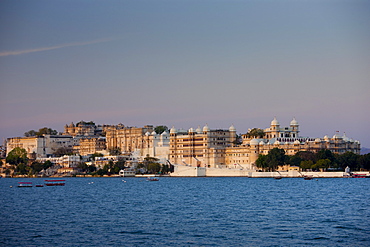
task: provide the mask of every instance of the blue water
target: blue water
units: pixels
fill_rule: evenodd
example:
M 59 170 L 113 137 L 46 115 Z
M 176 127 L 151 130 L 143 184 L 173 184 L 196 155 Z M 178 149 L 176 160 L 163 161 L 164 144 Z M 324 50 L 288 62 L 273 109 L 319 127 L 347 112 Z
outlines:
M 67 178 L 65 187 L 17 188 L 18 181 L 31 181 L 34 185 L 43 183 L 43 179 L 36 178 L 30 179 L 0 178 L 1 209 L 0 214 L 0 246 L 7 246 L 313 246 L 370 246 L 370 179 L 356 179 L 346 178 L 307 180 L 300 178 L 284 178 L 280 180 L 269 178 L 162 178 L 157 182 L 149 182 L 141 178 L 122 178 Z

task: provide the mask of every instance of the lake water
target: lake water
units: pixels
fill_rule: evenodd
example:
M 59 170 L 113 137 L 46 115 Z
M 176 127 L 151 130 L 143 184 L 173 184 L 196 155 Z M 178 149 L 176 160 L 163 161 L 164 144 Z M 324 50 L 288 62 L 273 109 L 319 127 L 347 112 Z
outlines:
M 19 181 L 29 181 L 40 185 L 44 180 L 40 178 L 26 179 L 0 178 L 1 209 L 0 214 L 0 246 L 7 246 L 313 246 L 370 246 L 370 179 L 334 178 L 307 180 L 300 178 L 284 178 L 280 180 L 269 178 L 162 178 L 157 182 L 149 182 L 142 178 L 66 178 L 66 186 L 21 188 L 16 188 Z

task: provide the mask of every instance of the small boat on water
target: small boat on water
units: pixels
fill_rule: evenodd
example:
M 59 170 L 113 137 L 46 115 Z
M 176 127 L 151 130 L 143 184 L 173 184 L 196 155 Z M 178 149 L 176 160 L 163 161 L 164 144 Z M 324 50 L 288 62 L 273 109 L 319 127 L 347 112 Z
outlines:
M 352 174 L 352 176 L 350 177 L 355 178 L 370 178 L 370 175 L 364 174 Z
M 159 181 L 159 179 L 157 178 L 147 178 L 146 181 Z
M 280 176 L 276 176 L 273 178 L 278 180 L 283 178 Z
M 43 187 L 45 186 L 41 184 L 37 184 L 37 185 L 34 186 L 36 187 Z
M 64 186 L 65 184 L 65 180 L 45 180 L 45 185 L 48 186 Z
M 312 180 L 313 178 L 312 174 L 311 176 L 307 175 L 308 176 L 304 176 L 304 180 Z
M 32 187 L 32 182 L 18 182 L 18 187 L 22 188 L 27 187 Z

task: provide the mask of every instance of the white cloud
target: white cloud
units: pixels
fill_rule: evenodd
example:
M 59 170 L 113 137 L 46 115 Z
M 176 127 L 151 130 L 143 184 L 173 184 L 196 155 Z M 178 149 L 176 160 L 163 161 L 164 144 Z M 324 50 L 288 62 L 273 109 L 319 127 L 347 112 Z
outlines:
M 63 44 L 49 47 L 45 47 L 30 49 L 24 50 L 8 51 L 0 52 L 0 57 L 6 56 L 19 55 L 36 52 L 51 50 L 65 48 L 65 47 L 80 46 L 88 45 L 98 43 L 106 42 L 114 40 L 113 38 L 105 38 L 107 39 L 102 39 L 90 41 L 82 42 L 78 42 Z

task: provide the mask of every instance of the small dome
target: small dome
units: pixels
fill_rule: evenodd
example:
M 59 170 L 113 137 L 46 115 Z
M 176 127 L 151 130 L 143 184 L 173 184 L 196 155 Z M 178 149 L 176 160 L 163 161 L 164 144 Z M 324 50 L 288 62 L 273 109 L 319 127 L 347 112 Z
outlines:
M 344 141 L 348 142 L 350 139 L 346 136 L 345 132 L 342 137 Z
M 257 139 L 253 138 L 250 142 L 250 145 L 258 145 L 259 143 Z
M 274 144 L 275 145 L 280 145 L 280 142 L 279 141 L 275 141 Z
M 230 133 L 231 132 L 234 131 L 235 133 L 236 129 L 234 126 L 235 125 L 231 125 L 229 128 Z
M 339 134 L 335 134 L 332 138 L 333 139 L 341 139 L 341 136 Z
M 196 133 L 201 134 L 202 132 L 202 130 L 199 125 L 197 129 L 196 128 Z
M 152 135 L 156 135 L 157 134 L 154 130 L 151 134 Z
M 168 133 L 169 132 L 166 131 L 162 132 L 161 136 L 162 135 L 168 135 Z
M 290 126 L 298 126 L 298 123 L 294 117 L 293 119 L 290 123 Z
M 174 126 L 170 129 L 170 133 L 173 134 L 177 133 L 177 131 L 175 127 Z
M 299 140 L 295 140 L 294 143 L 295 144 L 300 144 L 300 141 Z
M 210 130 L 207 124 L 203 127 L 203 132 L 207 132 L 210 131 Z
M 321 141 L 321 139 L 320 138 L 316 138 L 315 141 L 316 143 L 320 143 Z
M 274 118 L 271 122 L 271 126 L 273 126 L 276 125 L 274 126 L 279 125 L 279 123 L 276 118 L 275 116 Z
M 261 142 L 260 140 L 259 145 L 264 145 L 265 144 L 262 140 Z
M 188 131 L 189 133 L 193 133 L 194 131 L 193 127 L 192 129 L 191 127 Z
M 145 134 L 145 136 L 149 136 L 150 134 L 151 133 L 147 131 Z

